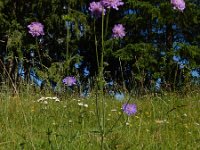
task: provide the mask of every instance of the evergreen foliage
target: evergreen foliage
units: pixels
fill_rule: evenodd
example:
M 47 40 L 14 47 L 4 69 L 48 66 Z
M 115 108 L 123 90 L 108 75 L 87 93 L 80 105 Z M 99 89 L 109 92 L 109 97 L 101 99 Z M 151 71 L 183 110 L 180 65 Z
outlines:
M 115 76 L 120 72 L 126 75 L 124 79 L 127 83 L 127 87 L 133 85 L 151 88 L 157 79 L 160 78 L 166 87 L 174 88 L 186 82 L 185 75 L 189 78 L 191 70 L 199 67 L 200 62 L 198 58 L 200 57 L 200 33 L 199 29 L 200 23 L 200 5 L 199 1 L 189 0 L 186 1 L 186 9 L 182 12 L 173 9 L 169 1 L 161 0 L 146 0 L 142 1 L 136 0 L 124 0 L 125 5 L 117 11 L 112 9 L 108 14 L 110 19 L 107 28 L 105 38 L 105 71 L 111 73 L 104 78 L 111 78 L 117 81 L 121 80 L 121 76 Z M 100 55 L 101 51 L 96 55 L 94 38 L 97 37 L 97 43 L 101 42 L 101 19 L 96 19 L 94 23 L 93 19 L 90 15 L 88 9 L 90 1 L 86 0 L 43 0 L 31 1 L 20 0 L 16 1 L 10 0 L 0 0 L 0 58 L 3 63 L 1 66 L 1 81 L 5 80 L 6 74 L 3 68 L 6 67 L 10 76 L 15 83 L 20 78 L 17 74 L 19 64 L 23 62 L 26 78 L 29 79 L 29 71 L 32 67 L 37 72 L 38 76 L 50 84 L 50 81 L 61 83 L 62 79 L 67 75 L 73 75 L 78 76 L 73 64 L 83 62 L 78 71 L 82 73 L 85 66 L 90 69 L 90 77 L 96 75 L 98 71 L 96 57 Z M 45 35 L 34 39 L 28 32 L 27 25 L 34 21 L 40 22 L 44 25 Z M 126 32 L 126 38 L 118 40 L 111 38 L 112 28 L 116 23 L 121 23 L 125 26 Z M 189 63 L 183 64 L 185 68 L 177 67 L 177 63 L 172 60 L 175 55 Z M 41 63 L 39 60 L 39 56 L 37 52 L 37 47 L 41 56 Z M 101 43 L 97 48 L 101 50 Z M 34 43 L 38 42 L 38 48 Z M 30 54 L 34 54 L 33 58 Z M 94 25 L 96 30 L 94 31 Z

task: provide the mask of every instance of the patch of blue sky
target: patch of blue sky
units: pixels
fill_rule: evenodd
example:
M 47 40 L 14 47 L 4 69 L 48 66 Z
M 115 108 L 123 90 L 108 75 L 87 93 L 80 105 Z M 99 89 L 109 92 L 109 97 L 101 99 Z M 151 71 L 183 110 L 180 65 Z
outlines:
M 83 89 L 80 95 L 82 97 L 88 97 L 90 93 L 90 84 L 88 82 L 85 86 L 83 85 L 82 89 Z
M 116 93 L 112 90 L 109 90 L 108 94 L 109 92 L 109 95 L 114 96 L 115 94 Z
M 172 46 L 174 50 L 175 51 L 179 50 L 181 48 L 179 44 L 179 42 L 173 42 L 173 45 Z
M 181 59 L 181 57 L 179 56 L 174 55 L 173 58 L 173 59 L 175 62 L 179 62 Z
M 125 98 L 125 95 L 124 94 L 120 92 L 116 92 L 114 96 L 116 100 L 121 101 Z
M 197 78 L 199 78 L 200 77 L 200 73 L 199 73 L 198 69 L 193 69 L 190 73 L 192 77 Z
M 83 75 L 86 77 L 90 75 L 90 72 L 86 66 L 83 71 Z
M 177 30 L 178 28 L 176 24 L 173 24 L 172 27 L 173 30 Z
M 180 43 L 186 43 L 186 41 L 184 35 L 182 33 L 178 33 L 174 35 L 174 41 Z
M 81 23 L 79 26 L 80 33 L 80 37 L 82 37 L 84 34 L 84 27 Z
M 147 30 L 141 30 L 140 33 L 141 36 L 147 36 L 148 34 Z
M 165 28 L 157 28 L 153 27 L 152 30 L 153 33 L 162 34 L 165 32 Z
M 40 87 L 42 86 L 43 80 L 38 77 L 33 69 L 31 67 L 30 74 L 30 78 L 33 83 Z
M 108 86 L 113 86 L 114 84 L 113 80 L 110 81 L 106 83 Z
M 72 22 L 70 21 L 65 21 L 65 28 L 70 28 L 72 24 Z
M 154 39 L 152 44 L 153 44 L 154 47 L 158 47 L 158 43 L 156 39 Z
M 161 84 L 161 78 L 159 78 L 156 80 L 155 87 L 156 91 L 160 90 Z
M 24 69 L 21 62 L 20 64 L 19 62 L 18 69 L 18 74 L 23 80 L 25 77 L 25 73 Z
M 30 52 L 30 56 L 33 58 L 35 55 L 34 51 L 32 49 Z
M 183 69 L 185 66 L 189 64 L 189 61 L 187 59 L 183 59 L 179 56 L 175 55 L 174 54 L 173 59 L 179 66 L 179 69 Z
M 135 14 L 138 12 L 134 9 L 129 9 L 124 11 L 124 15 Z
M 82 62 L 77 62 L 79 63 L 75 63 L 74 66 L 76 69 L 79 69 L 82 64 Z
M 166 52 L 162 51 L 160 53 L 161 56 L 165 56 L 166 54 Z
M 89 92 L 88 90 L 84 90 L 80 95 L 82 97 L 88 97 L 90 93 Z

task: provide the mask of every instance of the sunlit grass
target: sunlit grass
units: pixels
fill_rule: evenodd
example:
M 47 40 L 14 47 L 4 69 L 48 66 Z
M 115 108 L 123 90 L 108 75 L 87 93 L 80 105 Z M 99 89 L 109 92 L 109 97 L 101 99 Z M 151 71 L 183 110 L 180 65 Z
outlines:
M 0 97 L 0 149 L 68 149 L 72 150 L 83 149 L 100 149 L 100 137 L 95 110 L 95 95 L 87 98 L 83 98 L 76 96 L 62 96 L 58 97 L 61 102 L 50 99 L 38 102 L 37 100 L 43 96 L 56 97 L 54 94 L 43 94 L 38 91 L 34 91 L 31 89 L 20 94 L 20 96 L 15 96 L 8 92 L 1 92 Z M 106 118 L 106 131 L 110 130 L 112 126 L 116 123 L 116 125 L 111 132 L 107 132 L 105 139 L 105 149 L 116 149 L 120 150 L 127 149 L 165 149 L 200 149 L 200 97 L 197 92 L 186 95 L 184 97 L 177 94 L 169 93 L 161 95 L 151 96 L 153 95 L 145 95 L 138 98 L 134 97 L 130 97 L 130 102 L 136 104 L 138 109 L 136 115 L 128 117 L 127 115 L 122 113 L 121 107 L 128 100 L 127 96 L 124 101 L 118 101 L 110 96 L 106 96 L 105 102 Z M 123 114 L 117 123 L 115 122 L 121 114 Z

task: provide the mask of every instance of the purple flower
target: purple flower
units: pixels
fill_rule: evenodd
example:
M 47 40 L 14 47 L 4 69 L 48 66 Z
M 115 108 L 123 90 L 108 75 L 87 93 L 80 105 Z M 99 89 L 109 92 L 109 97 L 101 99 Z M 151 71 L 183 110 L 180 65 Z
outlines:
M 105 15 L 105 11 L 107 10 L 105 10 L 100 2 L 91 2 L 89 8 L 90 12 L 91 10 L 92 15 L 96 17 L 100 17 L 102 15 L 102 11 L 103 11 L 103 15 Z
M 41 35 L 44 35 L 44 29 L 43 31 L 44 26 L 39 22 L 32 22 L 31 24 L 27 26 L 29 28 L 29 32 L 33 37 L 37 37 Z
M 101 0 L 101 4 L 105 7 L 108 8 L 112 8 L 118 10 L 118 6 L 124 5 L 124 3 L 120 0 Z
M 173 9 L 177 9 L 181 11 L 183 11 L 185 8 L 185 4 L 184 0 L 171 0 L 171 4 L 173 5 Z
M 124 104 L 122 107 L 123 111 L 128 115 L 131 116 L 129 115 L 134 115 L 137 111 L 136 105 L 134 104 Z
M 115 38 L 123 38 L 125 35 L 125 29 L 122 24 L 118 24 L 114 26 L 112 30 L 113 34 L 112 36 Z
M 74 77 L 68 76 L 69 77 L 65 77 L 63 80 L 63 83 L 68 86 L 71 86 L 76 85 L 76 79 Z

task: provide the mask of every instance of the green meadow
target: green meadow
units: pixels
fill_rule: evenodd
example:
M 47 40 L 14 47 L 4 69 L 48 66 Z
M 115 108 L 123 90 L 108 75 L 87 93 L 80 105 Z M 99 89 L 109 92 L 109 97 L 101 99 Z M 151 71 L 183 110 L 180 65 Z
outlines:
M 66 149 L 67 150 L 88 150 L 101 149 L 101 137 L 98 125 L 98 119 L 96 113 L 96 97 L 94 93 L 86 98 L 82 98 L 75 95 L 64 94 L 56 96 L 52 93 L 43 92 L 29 88 L 20 92 L 19 95 L 14 95 L 5 88 L 1 91 L 0 98 L 0 150 L 9 149 L 29 149 L 39 150 L 43 149 L 47 150 L 51 149 L 56 150 Z M 195 150 L 200 149 L 200 96 L 198 91 L 192 91 L 185 94 L 170 93 L 154 94 L 147 94 L 139 97 L 128 95 L 124 100 L 120 101 L 109 95 L 104 95 L 105 105 L 105 126 L 104 149 L 109 150 L 133 150 L 137 149 L 154 150 L 184 150 L 182 149 Z M 137 104 L 137 114 L 129 116 L 122 111 L 121 106 L 126 102 Z

